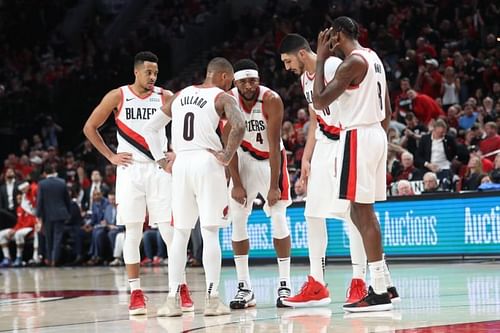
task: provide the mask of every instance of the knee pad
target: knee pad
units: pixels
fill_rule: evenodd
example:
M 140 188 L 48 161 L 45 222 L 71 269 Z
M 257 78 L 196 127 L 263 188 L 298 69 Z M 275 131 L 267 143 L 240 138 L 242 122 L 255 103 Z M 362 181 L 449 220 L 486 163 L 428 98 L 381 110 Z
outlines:
M 282 239 L 287 237 L 290 235 L 290 231 L 288 225 L 286 217 L 286 211 L 283 209 L 277 210 L 279 209 L 273 209 L 271 213 L 272 229 L 272 237 L 275 239 Z
M 124 245 L 123 248 L 123 256 L 125 264 L 136 264 L 140 262 L 140 252 L 139 248 L 142 237 L 142 223 L 135 223 L 126 225 Z
M 248 239 L 247 225 L 248 219 L 248 212 L 241 210 L 231 211 L 232 227 L 232 241 L 239 242 Z

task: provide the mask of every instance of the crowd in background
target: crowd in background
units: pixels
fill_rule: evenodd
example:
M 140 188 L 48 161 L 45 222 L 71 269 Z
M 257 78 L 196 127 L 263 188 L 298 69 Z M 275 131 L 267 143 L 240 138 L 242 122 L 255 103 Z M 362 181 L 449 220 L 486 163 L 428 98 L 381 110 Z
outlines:
M 375 50 L 384 62 L 392 104 L 392 119 L 388 137 L 387 191 L 389 195 L 414 195 L 447 191 L 500 190 L 500 44 L 498 40 L 500 5 L 497 1 L 392 1 L 388 0 L 356 1 L 311 1 L 311 7 L 302 8 L 297 4 L 282 8 L 277 1 L 268 0 L 263 7 L 248 7 L 240 18 L 232 22 L 226 41 L 201 55 L 204 61 L 187 76 L 171 77 L 163 86 L 174 91 L 195 82 L 201 82 L 204 75 L 203 63 L 214 56 L 223 56 L 232 61 L 248 57 L 259 63 L 261 83 L 280 93 L 285 106 L 285 117 L 282 127 L 282 138 L 289 157 L 289 171 L 293 182 L 298 180 L 309 121 L 306 102 L 298 78 L 284 69 L 277 50 L 281 40 L 287 33 L 298 32 L 309 40 L 314 51 L 318 30 L 328 26 L 334 17 L 346 14 L 359 21 L 361 45 Z M 63 262 L 78 264 L 121 264 L 120 246 L 123 228 L 116 225 L 116 205 L 114 201 L 115 169 L 86 141 L 72 149 L 62 148 L 61 140 L 68 136 L 64 114 L 71 119 L 71 110 L 80 110 L 74 104 L 82 99 L 84 105 L 94 105 L 106 90 L 131 81 L 130 58 L 139 50 L 148 49 L 148 44 L 165 36 L 183 37 L 185 24 L 202 24 L 216 1 L 177 1 L 175 6 L 157 5 L 138 29 L 112 49 L 98 43 L 99 27 L 112 18 L 112 13 L 104 11 L 91 22 L 77 47 L 69 48 L 52 32 L 75 0 L 42 2 L 18 12 L 23 2 L 0 2 L 0 32 L 19 30 L 22 36 L 0 33 L 0 103 L 6 112 L 1 116 L 10 127 L 29 136 L 20 138 L 18 148 L 5 158 L 1 174 L 0 201 L 0 245 L 5 266 L 23 264 L 31 259 L 35 265 L 44 257 L 44 234 L 39 232 L 36 218 L 30 218 L 29 207 L 36 208 L 37 183 L 53 168 L 66 183 L 71 201 L 71 217 L 64 223 L 61 249 L 56 264 Z M 162 265 L 167 254 L 158 232 L 145 226 L 143 253 L 144 264 Z M 104 139 L 113 147 L 116 143 L 113 124 L 103 130 Z M 25 240 L 38 250 L 22 254 L 20 264 L 18 250 Z M 25 237 L 15 236 L 18 230 L 32 228 Z M 202 256 L 193 254 L 192 265 L 199 265 Z M 292 193 L 296 200 L 306 200 L 305 193 Z M 84 119 L 91 109 L 75 118 Z M 168 66 L 160 54 L 160 66 Z M 40 28 L 35 34 L 29 23 Z M 71 102 L 59 104 L 62 96 Z M 62 108 L 62 113 L 53 112 L 54 108 Z M 82 95 L 81 86 L 89 87 Z M 21 13 L 19 19 L 13 12 Z

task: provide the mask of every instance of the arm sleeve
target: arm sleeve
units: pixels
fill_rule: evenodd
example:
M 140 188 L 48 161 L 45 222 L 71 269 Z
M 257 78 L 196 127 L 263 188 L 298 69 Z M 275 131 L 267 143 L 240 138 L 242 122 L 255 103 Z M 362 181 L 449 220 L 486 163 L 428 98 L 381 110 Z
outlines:
M 144 134 L 145 139 L 154 158 L 155 158 L 155 162 L 165 157 L 163 152 L 165 145 L 162 141 L 161 137 L 165 135 L 164 133 L 165 127 L 171 120 L 163 111 L 157 111 L 146 123 L 143 128 Z

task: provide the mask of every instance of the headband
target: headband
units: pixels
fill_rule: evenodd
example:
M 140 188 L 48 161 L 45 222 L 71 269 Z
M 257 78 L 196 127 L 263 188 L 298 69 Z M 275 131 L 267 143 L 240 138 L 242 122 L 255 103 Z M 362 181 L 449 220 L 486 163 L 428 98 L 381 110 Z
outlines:
M 244 69 L 237 71 L 234 75 L 234 80 L 239 80 L 247 78 L 259 78 L 259 75 L 257 70 L 251 69 Z

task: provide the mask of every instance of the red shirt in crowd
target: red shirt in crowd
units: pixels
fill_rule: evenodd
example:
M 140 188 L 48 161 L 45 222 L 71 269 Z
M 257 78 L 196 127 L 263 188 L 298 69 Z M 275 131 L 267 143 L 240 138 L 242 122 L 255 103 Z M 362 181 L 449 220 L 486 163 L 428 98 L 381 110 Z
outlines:
M 493 152 L 499 149 L 500 149 L 500 135 L 496 134 L 496 135 L 485 139 L 481 141 L 479 145 L 481 152 L 485 155 L 491 152 Z M 491 156 L 484 157 L 490 160 L 490 161 L 494 161 L 496 154 L 492 154 Z
M 436 119 L 441 116 L 444 116 L 444 113 L 440 107 L 434 99 L 424 94 L 418 94 L 418 92 L 416 96 L 413 100 L 413 111 L 415 115 L 423 124 L 428 125 L 432 119 Z
M 440 97 L 441 93 L 441 88 L 443 79 L 441 74 L 440 74 L 438 70 L 435 70 L 429 73 L 430 77 L 433 81 L 432 84 L 429 79 L 424 77 L 422 82 L 422 86 L 420 92 L 433 98 L 437 98 Z

